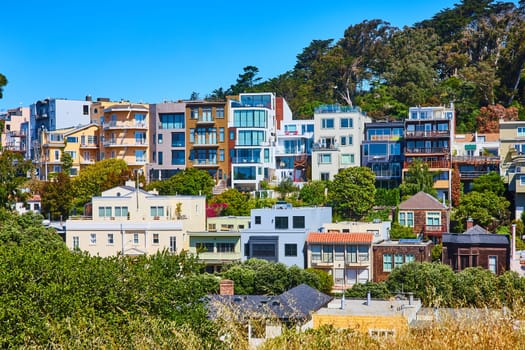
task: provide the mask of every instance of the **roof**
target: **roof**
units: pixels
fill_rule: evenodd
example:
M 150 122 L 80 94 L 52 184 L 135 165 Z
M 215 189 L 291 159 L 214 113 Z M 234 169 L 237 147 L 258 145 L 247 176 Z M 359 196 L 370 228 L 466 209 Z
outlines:
M 443 234 L 442 239 L 443 244 L 454 244 L 477 245 L 510 245 L 510 241 L 508 235 L 500 234 L 494 234 L 490 233 L 486 230 L 478 225 L 476 225 L 469 229 L 462 234 Z
M 304 320 L 309 319 L 311 314 L 329 303 L 333 298 L 305 284 L 301 284 L 277 296 L 247 295 L 212 295 L 208 296 L 208 310 L 210 318 L 214 319 L 219 317 L 224 318 L 230 316 L 238 321 L 242 321 L 251 318 L 267 318 L 285 320 Z
M 473 133 L 468 133 L 464 134 L 456 134 L 455 137 L 454 142 L 458 143 L 475 142 L 475 134 Z M 477 135 L 478 137 L 483 136 L 485 137 L 485 142 L 495 142 L 499 141 L 500 135 L 499 137 L 499 133 L 478 133 Z
M 441 202 L 429 194 L 422 191 L 420 191 L 406 200 L 399 204 L 399 209 L 403 210 L 410 209 L 422 209 L 439 210 L 443 210 L 448 209 Z
M 374 234 L 372 233 L 347 233 L 331 232 L 325 233 L 315 232 L 311 232 L 306 239 L 307 243 L 364 243 L 371 244 L 373 240 Z

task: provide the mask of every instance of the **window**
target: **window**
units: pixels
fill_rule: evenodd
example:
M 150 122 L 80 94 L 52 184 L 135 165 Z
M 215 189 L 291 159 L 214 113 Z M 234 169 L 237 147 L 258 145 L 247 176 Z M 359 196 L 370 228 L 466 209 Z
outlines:
M 60 151 L 56 150 L 54 152 L 54 159 L 58 161 L 59 159 L 60 161 Z
M 108 233 L 107 236 L 107 244 L 109 245 L 113 245 L 114 243 L 114 234 L 112 233 Z
M 275 229 L 288 229 L 288 217 L 275 217 Z
M 146 155 L 145 150 L 136 150 L 135 152 L 136 162 L 138 163 L 142 163 L 146 162 Z
M 74 250 L 78 250 L 79 248 L 79 238 L 78 236 L 74 236 L 73 239 L 73 248 Z
M 244 146 L 260 146 L 264 141 L 265 136 L 265 132 L 263 131 L 247 130 L 249 131 L 241 130 L 240 130 L 238 134 L 237 145 Z
M 219 161 L 224 161 L 225 159 L 225 151 L 224 149 L 220 149 L 219 152 Z
M 351 118 L 341 118 L 340 121 L 340 128 L 353 128 L 353 119 Z
M 488 261 L 488 267 L 489 271 L 490 271 L 496 274 L 497 272 L 497 256 L 489 256 Z
M 441 224 L 441 213 L 439 212 L 427 212 L 426 215 L 426 225 L 431 226 L 440 226 Z
M 331 245 L 323 245 L 322 248 L 322 262 L 327 263 L 333 263 L 333 249 Z
M 305 228 L 305 217 L 303 216 L 293 216 L 293 228 L 299 228 L 297 229 Z
M 347 251 L 347 263 L 357 263 L 357 246 L 353 245 L 351 245 L 346 247 Z
M 324 129 L 333 129 L 334 127 L 334 119 L 324 118 L 321 121 L 321 128 Z
M 89 105 L 83 105 L 83 115 L 89 115 Z
M 324 172 L 322 173 L 320 173 L 320 177 L 322 181 L 329 181 L 330 179 L 330 173 Z
M 345 247 L 342 245 L 336 245 L 335 248 L 335 260 L 338 261 L 344 261 L 345 257 Z
M 99 207 L 99 217 L 111 217 L 112 215 L 112 207 L 108 207 L 110 206 L 106 207 Z
M 219 128 L 219 142 L 224 142 L 225 140 L 225 131 L 224 127 L 220 127 L 222 128 Z
M 189 141 L 190 143 L 194 143 L 195 141 L 195 130 L 194 128 L 190 128 L 189 133 Z
M 269 163 L 270 161 L 270 152 L 268 148 L 265 148 L 264 151 L 264 161 L 265 163 Z
M 172 158 L 171 160 L 171 164 L 174 165 L 184 165 L 185 163 L 185 151 L 183 150 L 172 150 L 171 153 Z
M 336 285 L 340 285 L 344 284 L 344 269 L 338 268 L 336 268 L 334 272 L 334 284 Z
M 150 206 L 150 215 L 153 217 L 163 217 L 164 215 L 164 207 L 162 206 Z
M 291 257 L 293 256 L 297 256 L 297 244 L 285 244 L 285 256 Z
M 229 134 L 230 136 L 230 140 L 235 140 L 235 133 L 232 129 Z
M 251 247 L 252 251 L 250 256 L 255 257 L 266 257 L 270 258 L 272 257 L 276 257 L 276 245 L 271 243 L 259 243 L 255 244 L 252 244 Z
M 368 246 L 367 246 L 362 245 L 358 246 L 358 258 L 359 262 L 365 262 L 369 261 L 369 251 Z
M 341 164 L 344 165 L 350 164 L 354 164 L 355 160 L 355 158 L 354 154 L 341 154 Z
M 383 254 L 383 272 L 391 272 L 392 270 L 392 254 Z
M 162 144 L 163 142 L 163 134 L 158 134 L 157 138 L 158 142 L 158 144 Z
M 224 108 L 222 107 L 216 107 L 216 118 L 224 118 Z
M 246 109 L 242 110 L 234 110 L 234 127 L 243 127 L 243 128 L 247 127 L 266 128 L 267 126 L 267 111 L 263 110 L 253 110 Z
M 209 252 L 213 253 L 214 251 L 214 243 L 212 242 L 200 242 L 198 243 L 197 243 L 196 247 L 199 252 Z
M 518 127 L 517 130 L 517 135 L 518 137 L 522 137 L 525 136 L 525 127 Z
M 185 133 L 181 132 L 172 132 L 171 134 L 172 138 L 172 142 L 171 146 L 174 147 L 185 147 Z M 159 137 L 161 136 L 160 134 Z
M 152 243 L 156 245 L 160 244 L 159 243 L 159 234 L 157 233 L 153 233 L 152 239 Z
M 90 245 L 95 245 L 97 240 L 96 233 L 91 233 L 90 236 Z
M 134 245 L 138 245 L 139 243 L 139 235 L 138 233 L 134 233 L 133 236 L 133 243 Z
M 127 217 L 128 215 L 128 207 L 126 206 L 121 206 L 123 207 L 117 206 L 115 208 L 115 216 L 118 217 Z
M 77 153 L 76 151 L 65 151 L 65 153 L 70 155 L 73 160 L 75 160 Z
M 69 136 L 66 138 L 66 142 L 69 143 L 78 143 L 78 137 L 73 136 Z
M 198 119 L 199 114 L 199 110 L 198 107 L 192 107 L 190 111 L 190 115 L 191 119 Z
M 413 212 L 399 212 L 399 224 L 402 226 L 414 227 L 414 223 Z
M 176 252 L 176 237 L 174 236 L 170 236 L 170 244 L 169 248 L 170 252 Z
M 233 253 L 234 251 L 234 247 L 235 247 L 234 243 L 217 243 L 217 252 L 220 253 Z
M 520 175 L 519 177 L 520 181 L 520 185 L 523 186 L 525 185 L 525 175 Z
M 234 167 L 233 172 L 234 172 L 233 176 L 234 180 L 255 180 L 256 178 L 256 167 Z
M 255 224 L 261 224 L 261 216 L 255 216 Z
M 312 262 L 316 262 L 321 261 L 321 246 L 319 245 L 312 245 L 310 249 L 311 251 L 311 256 Z
M 158 154 L 157 158 L 158 160 L 158 165 L 163 165 L 163 152 L 159 151 Z
M 330 153 L 325 153 L 323 154 L 319 154 L 319 163 L 322 164 L 331 164 L 332 160 L 331 155 Z
M 403 260 L 403 255 L 401 254 L 395 254 L 394 257 L 394 268 L 396 268 L 402 266 L 404 261 Z
M 415 260 L 415 255 L 413 254 L 406 254 L 405 257 L 405 263 L 407 263 L 414 262 Z

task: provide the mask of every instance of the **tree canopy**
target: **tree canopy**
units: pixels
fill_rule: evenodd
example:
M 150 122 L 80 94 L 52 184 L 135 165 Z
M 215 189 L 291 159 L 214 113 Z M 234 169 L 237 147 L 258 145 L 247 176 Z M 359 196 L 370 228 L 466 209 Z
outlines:
M 31 160 L 25 160 L 23 156 L 19 153 L 10 151 L 2 151 L 0 155 L 0 207 L 7 208 L 12 208 L 17 201 L 25 201 L 27 194 L 26 192 L 22 191 L 22 185 L 27 179 L 28 175 L 32 168 Z
M 155 189 L 162 195 L 173 195 L 177 194 L 182 195 L 196 195 L 211 196 L 213 187 L 214 187 L 215 183 L 213 179 L 207 171 L 192 168 L 188 168 L 177 173 L 170 178 L 166 180 L 151 182 L 146 188 L 150 190 Z
M 425 192 L 435 197 L 437 196 L 437 192 L 434 187 L 434 172 L 429 171 L 429 167 L 427 163 L 417 159 L 410 164 L 407 172 L 406 172 L 404 180 L 400 187 L 403 197 L 408 197 L 413 195 L 421 191 Z

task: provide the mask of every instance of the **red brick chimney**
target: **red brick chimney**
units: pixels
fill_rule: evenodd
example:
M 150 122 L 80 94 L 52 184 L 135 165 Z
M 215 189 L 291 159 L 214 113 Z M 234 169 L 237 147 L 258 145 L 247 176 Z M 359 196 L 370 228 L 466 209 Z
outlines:
M 224 279 L 219 282 L 219 291 L 220 295 L 234 295 L 234 281 L 226 279 Z
M 474 222 L 472 218 L 468 218 L 466 224 L 466 230 L 468 230 L 474 226 Z

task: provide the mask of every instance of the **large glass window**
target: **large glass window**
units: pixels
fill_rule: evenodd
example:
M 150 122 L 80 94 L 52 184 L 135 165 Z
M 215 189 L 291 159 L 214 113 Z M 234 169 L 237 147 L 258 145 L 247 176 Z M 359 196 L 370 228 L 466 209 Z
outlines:
M 250 130 L 246 131 L 244 130 L 240 130 L 238 135 L 237 144 L 237 145 L 244 146 L 259 146 L 264 142 L 265 132 L 263 131 L 258 131 Z
M 267 244 L 259 243 L 257 244 L 252 244 L 251 247 L 252 248 L 251 255 L 253 257 L 276 257 L 276 245 L 271 243 L 265 243 Z
M 347 251 L 347 263 L 356 263 L 357 261 L 357 246 L 353 245 L 350 245 L 346 247 Z
M 333 263 L 333 246 L 331 245 L 323 245 L 322 250 L 322 261 L 325 263 Z
M 364 155 L 377 156 L 384 156 L 388 155 L 387 148 L 388 145 L 385 143 L 383 144 L 375 143 L 373 144 L 365 144 L 364 147 Z
M 316 262 L 321 261 L 321 246 L 319 245 L 312 245 L 310 249 L 311 251 L 311 256 L 312 262 Z
M 334 127 L 334 119 L 332 118 L 325 118 L 321 119 L 321 128 L 324 129 L 333 129 Z
M 414 227 L 414 223 L 413 212 L 399 212 L 399 224 L 402 226 Z
M 299 229 L 304 228 L 305 228 L 305 217 L 303 216 L 293 216 L 293 228 Z
M 115 209 L 115 216 L 118 217 L 127 217 L 128 215 L 128 207 L 126 206 L 116 206 Z
M 362 245 L 358 246 L 358 258 L 360 262 L 365 262 L 369 261 L 369 250 L 368 246 L 367 246 Z
M 353 119 L 351 118 L 341 118 L 340 121 L 340 127 L 343 128 L 353 128 Z
M 161 128 L 164 129 L 181 129 L 185 128 L 185 118 L 184 113 L 175 113 L 171 114 L 159 114 L 159 116 L 161 124 Z
M 217 252 L 220 253 L 233 253 L 234 251 L 235 246 L 234 243 L 224 242 L 222 243 L 217 243 Z
M 185 147 L 185 133 L 183 132 L 172 132 L 171 134 L 172 138 L 172 142 L 171 146 L 174 147 Z
M 267 128 L 267 111 L 263 110 L 234 110 L 234 127 L 252 127 Z
M 517 135 L 518 137 L 522 137 L 525 136 L 525 127 L 518 127 L 517 130 Z
M 216 107 L 216 118 L 224 118 L 224 108 L 222 107 Z
M 256 167 L 234 167 L 233 172 L 234 170 L 234 180 L 255 180 L 256 178 Z
M 184 165 L 185 163 L 185 151 L 183 150 L 173 150 L 171 151 L 172 155 L 171 164 L 174 165 Z
M 162 206 L 150 206 L 150 216 L 155 217 L 163 217 L 164 215 L 164 207 Z
M 219 142 L 224 142 L 225 140 L 225 129 L 226 128 L 222 127 L 220 128 L 219 129 Z
M 405 257 L 405 263 L 407 263 L 414 262 L 415 260 L 415 255 L 413 254 L 406 254 Z
M 288 229 L 289 225 L 288 224 L 288 217 L 280 217 L 276 216 L 275 219 L 275 229 Z
M 383 272 L 391 272 L 392 270 L 393 261 L 392 260 L 392 254 L 383 254 Z
M 335 260 L 338 261 L 344 261 L 345 255 L 345 247 L 342 245 L 335 245 Z

